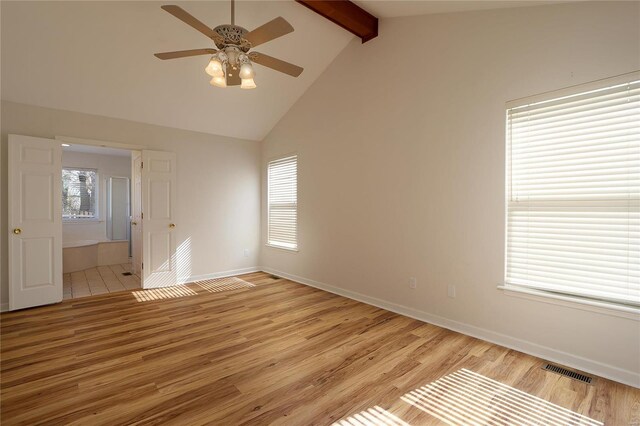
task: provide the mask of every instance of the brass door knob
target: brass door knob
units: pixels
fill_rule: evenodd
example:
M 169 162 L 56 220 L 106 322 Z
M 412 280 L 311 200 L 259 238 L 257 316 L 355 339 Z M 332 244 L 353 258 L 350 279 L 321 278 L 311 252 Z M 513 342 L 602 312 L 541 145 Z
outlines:
M 138 222 L 134 221 L 130 223 L 133 225 L 137 225 L 137 223 Z
M 17 235 L 20 234 L 21 234 L 22 230 L 19 228 L 15 228 L 14 230 L 13 228 L 13 233 Z
M 169 228 L 174 228 L 177 226 L 175 224 L 171 223 L 170 225 L 169 223 Z

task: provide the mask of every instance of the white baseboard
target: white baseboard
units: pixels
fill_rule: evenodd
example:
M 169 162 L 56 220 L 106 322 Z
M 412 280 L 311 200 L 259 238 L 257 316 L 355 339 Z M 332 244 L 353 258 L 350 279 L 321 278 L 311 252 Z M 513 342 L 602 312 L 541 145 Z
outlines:
M 182 277 L 177 279 L 177 283 L 181 285 L 191 283 L 197 281 L 207 280 L 211 279 L 222 278 L 239 275 L 261 271 L 262 269 L 258 267 L 247 267 L 249 268 L 244 268 L 213 273 L 200 275 L 194 275 L 186 277 Z
M 578 356 L 514 337 L 435 315 L 426 312 L 383 300 L 302 277 L 297 276 L 269 268 L 263 267 L 262 271 L 286 278 L 291 280 L 358 301 L 444 328 L 544 359 L 625 384 L 633 387 L 640 388 L 640 375 L 634 372 Z

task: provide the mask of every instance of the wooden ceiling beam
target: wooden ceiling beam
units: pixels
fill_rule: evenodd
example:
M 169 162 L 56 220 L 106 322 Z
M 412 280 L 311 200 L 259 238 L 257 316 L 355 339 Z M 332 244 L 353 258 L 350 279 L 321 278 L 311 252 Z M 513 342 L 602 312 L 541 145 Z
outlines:
M 369 13 L 354 3 L 348 0 L 296 0 L 296 1 L 336 24 L 349 31 L 362 39 L 362 44 L 374 38 L 378 35 L 378 18 Z

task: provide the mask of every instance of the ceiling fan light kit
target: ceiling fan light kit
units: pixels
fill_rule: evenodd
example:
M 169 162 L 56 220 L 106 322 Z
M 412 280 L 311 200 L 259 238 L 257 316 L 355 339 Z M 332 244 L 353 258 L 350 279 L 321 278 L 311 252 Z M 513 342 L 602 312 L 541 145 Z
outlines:
M 248 52 L 254 47 L 292 32 L 293 28 L 284 18 L 278 17 L 250 32 L 234 23 L 235 17 L 235 2 L 231 0 L 231 25 L 220 25 L 212 29 L 176 5 L 166 5 L 161 8 L 191 26 L 211 39 L 219 50 L 210 48 L 158 53 L 154 55 L 162 60 L 202 55 L 211 55 L 209 62 L 205 68 L 205 72 L 212 77 L 210 84 L 216 87 L 238 86 L 242 89 L 255 89 L 256 85 L 254 80 L 255 74 L 253 62 L 297 78 L 302 73 L 303 68 L 258 52 Z

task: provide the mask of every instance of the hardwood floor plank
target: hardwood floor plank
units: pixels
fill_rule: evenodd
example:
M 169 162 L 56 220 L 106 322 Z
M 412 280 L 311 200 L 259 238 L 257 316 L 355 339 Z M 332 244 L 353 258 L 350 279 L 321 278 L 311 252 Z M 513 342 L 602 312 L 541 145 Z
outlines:
M 61 304 L 2 314 L 0 325 L 0 418 L 3 425 L 26 424 L 115 425 L 119 424 L 322 425 L 356 425 L 376 422 L 389 425 L 472 424 L 475 419 L 486 419 L 490 425 L 542 420 L 547 410 L 583 415 L 608 425 L 640 423 L 640 390 L 599 378 L 591 386 L 540 369 L 543 360 L 261 272 L 239 275 L 246 285 L 231 280 L 194 283 L 180 288 L 139 290 L 139 277 L 122 275 L 131 265 L 99 267 L 64 275 L 64 281 L 76 297 L 76 290 L 118 292 L 67 300 Z M 524 401 L 536 397 L 542 411 L 531 411 Z M 454 386 L 477 386 L 468 399 Z M 520 395 L 521 400 L 507 399 L 510 394 Z M 491 397 L 499 391 L 502 399 Z

